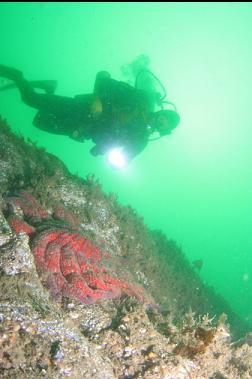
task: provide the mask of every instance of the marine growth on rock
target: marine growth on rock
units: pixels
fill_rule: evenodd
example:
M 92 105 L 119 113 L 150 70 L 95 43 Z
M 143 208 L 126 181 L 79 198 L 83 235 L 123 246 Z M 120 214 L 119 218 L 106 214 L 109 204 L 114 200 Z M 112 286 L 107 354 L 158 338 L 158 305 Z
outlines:
M 62 206 L 56 205 L 51 216 L 41 205 L 35 197 L 25 191 L 21 191 L 17 195 L 8 197 L 5 199 L 8 206 L 8 212 L 9 216 L 8 221 L 13 230 L 17 233 L 24 232 L 30 236 L 30 244 L 34 257 L 36 267 L 42 281 L 49 290 L 52 297 L 58 301 L 62 301 L 65 298 L 74 299 L 85 304 L 91 304 L 98 301 L 110 299 L 118 298 L 125 294 L 129 296 L 134 296 L 141 300 L 142 294 L 140 289 L 113 276 L 109 275 L 102 263 L 104 258 L 108 259 L 108 254 L 103 252 L 90 240 L 83 236 L 76 226 L 76 218 Z

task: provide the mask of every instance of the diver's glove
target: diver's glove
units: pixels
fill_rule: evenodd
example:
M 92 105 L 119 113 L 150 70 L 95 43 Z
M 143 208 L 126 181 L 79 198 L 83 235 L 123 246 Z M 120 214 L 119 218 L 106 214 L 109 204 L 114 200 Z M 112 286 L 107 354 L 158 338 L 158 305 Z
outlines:
M 103 147 L 99 145 L 96 145 L 90 149 L 90 153 L 94 156 L 103 155 L 105 152 Z

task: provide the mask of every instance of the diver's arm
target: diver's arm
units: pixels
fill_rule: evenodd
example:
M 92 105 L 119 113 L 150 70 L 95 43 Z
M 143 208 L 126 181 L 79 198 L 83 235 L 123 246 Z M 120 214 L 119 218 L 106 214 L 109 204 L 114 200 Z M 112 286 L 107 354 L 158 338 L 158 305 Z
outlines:
M 95 146 L 91 147 L 90 153 L 94 156 L 103 155 L 107 155 L 112 150 L 116 148 L 121 148 L 123 153 L 125 156 L 128 162 L 129 162 L 139 154 L 145 149 L 148 143 L 148 138 L 144 135 L 143 138 L 137 140 L 132 139 L 122 140 L 116 139 L 118 140 L 112 139 L 111 136 L 107 138 L 96 142 Z

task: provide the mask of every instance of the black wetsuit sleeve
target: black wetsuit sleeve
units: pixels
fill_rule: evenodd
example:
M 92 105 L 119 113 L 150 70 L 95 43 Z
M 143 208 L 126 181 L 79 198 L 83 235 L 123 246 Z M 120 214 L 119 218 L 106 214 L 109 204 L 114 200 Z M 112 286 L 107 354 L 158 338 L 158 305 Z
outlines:
M 144 130 L 137 130 L 130 133 L 122 133 L 116 136 L 112 135 L 106 131 L 100 132 L 93 138 L 93 142 L 95 142 L 95 146 L 90 150 L 91 154 L 97 156 L 95 155 L 105 154 L 109 152 L 113 148 L 122 147 L 125 152 L 127 156 L 129 161 L 142 152 L 146 147 L 148 143 L 148 133 Z

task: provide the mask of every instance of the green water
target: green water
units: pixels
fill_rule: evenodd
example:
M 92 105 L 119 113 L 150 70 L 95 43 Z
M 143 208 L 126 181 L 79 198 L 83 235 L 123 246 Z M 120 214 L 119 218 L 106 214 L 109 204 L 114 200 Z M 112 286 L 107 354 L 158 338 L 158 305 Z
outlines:
M 100 70 L 108 70 L 115 79 L 123 79 L 120 68 L 140 54 L 147 54 L 151 59 L 151 67 L 165 85 L 170 100 L 175 102 L 181 117 L 181 123 L 171 136 L 150 144 L 124 171 L 113 171 L 103 158 L 94 158 L 88 153 L 92 144 L 88 142 L 81 144 L 63 136 L 50 135 L 33 127 L 32 120 L 36 111 L 21 102 L 18 92 L 14 90 L 0 94 L 0 114 L 6 118 L 13 129 L 30 138 L 64 161 L 72 172 L 84 177 L 90 173 L 95 174 L 105 191 L 117 193 L 120 203 L 134 206 L 150 227 L 163 230 L 169 238 L 177 240 L 190 260 L 203 259 L 204 265 L 199 275 L 225 297 L 242 317 L 252 324 L 251 296 L 252 292 L 252 165 L 252 115 L 251 108 L 252 70 L 252 3 L 49 3 L 0 3 L 0 63 L 20 68 L 28 79 L 57 79 L 59 83 L 57 94 L 70 96 L 92 91 L 96 73 Z

